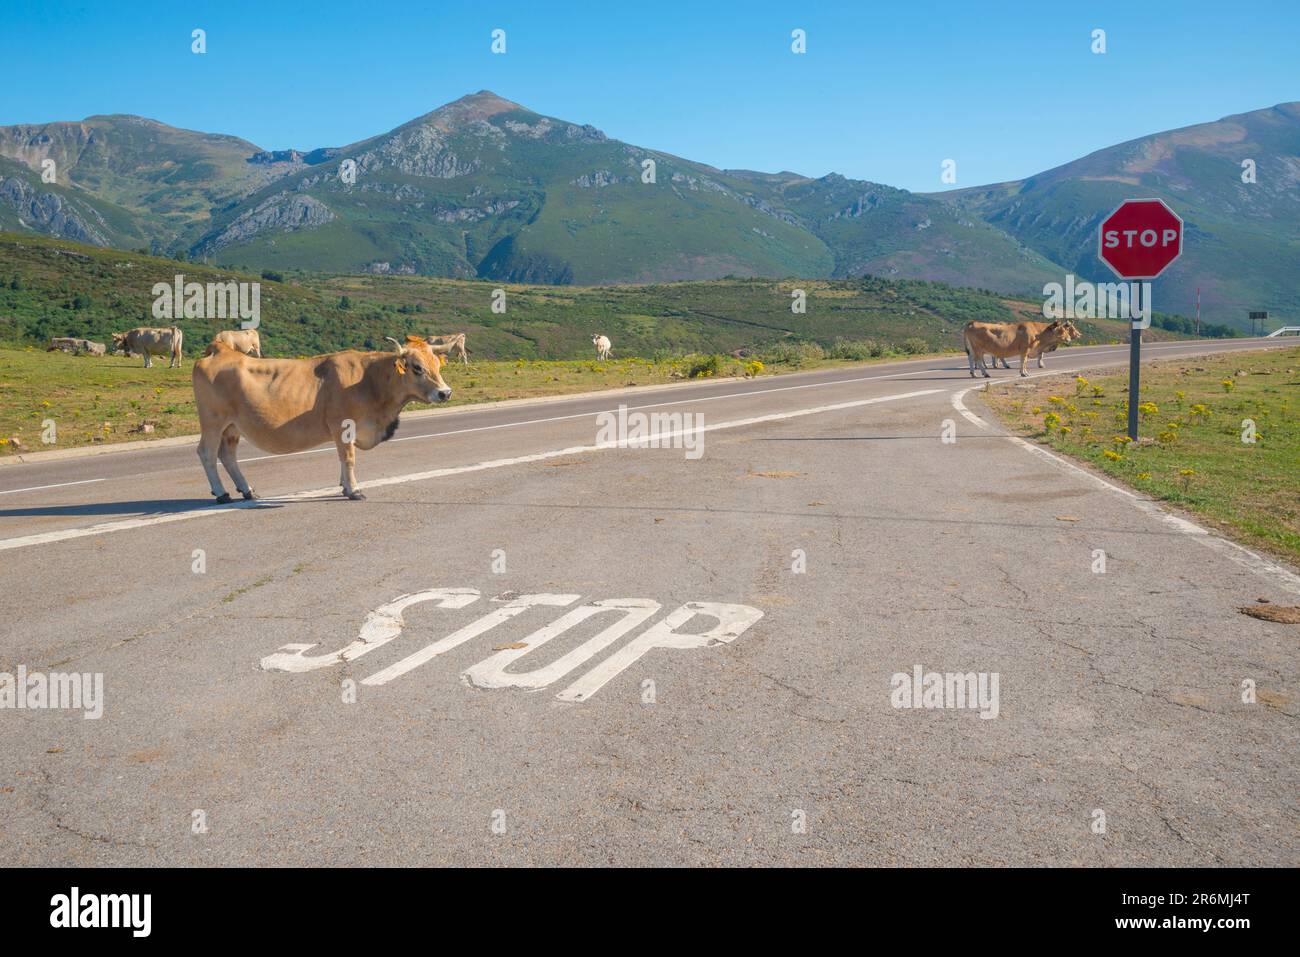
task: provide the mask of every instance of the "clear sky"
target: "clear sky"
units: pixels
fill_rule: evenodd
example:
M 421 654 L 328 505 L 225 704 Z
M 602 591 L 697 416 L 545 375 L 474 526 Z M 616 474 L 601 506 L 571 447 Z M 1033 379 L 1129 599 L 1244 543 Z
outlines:
M 1144 2 L 926 2 L 907 0 L 814 3 L 651 0 L 513 3 L 245 0 L 157 3 L 146 0 L 0 0 L 0 125 L 78 119 L 98 113 L 136 113 L 186 128 L 239 135 L 268 150 L 343 145 L 385 131 L 465 94 L 486 88 L 544 114 L 596 126 L 615 138 L 721 167 L 824 174 L 831 171 L 919 191 L 939 190 L 942 160 L 957 160 L 957 187 L 1020 178 L 1136 136 L 1300 99 L 1300 0 Z M 491 30 L 506 30 L 507 53 L 491 54 Z M 206 30 L 207 54 L 191 53 L 191 30 Z M 806 30 L 807 53 L 792 54 L 790 33 Z M 1091 53 L 1091 32 L 1106 30 L 1106 54 Z

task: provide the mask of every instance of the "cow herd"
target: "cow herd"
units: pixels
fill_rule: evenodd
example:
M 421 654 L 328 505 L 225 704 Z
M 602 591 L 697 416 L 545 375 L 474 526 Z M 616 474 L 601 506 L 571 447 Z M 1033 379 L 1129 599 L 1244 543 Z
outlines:
M 468 364 L 465 333 L 437 336 L 407 335 L 404 342 L 389 337 L 395 351 L 345 351 L 299 359 L 263 357 L 257 330 L 229 330 L 218 333 L 193 366 L 192 383 L 201 431 L 197 451 L 213 494 L 220 505 L 232 502 L 216 467 L 221 464 L 245 500 L 259 498 L 237 464 L 237 446 L 245 435 L 262 450 L 275 454 L 299 452 L 333 441 L 339 457 L 341 491 L 350 500 L 364 500 L 355 475 L 356 449 L 368 450 L 391 438 L 399 426 L 400 413 L 411 402 L 435 403 L 447 401 L 453 393 L 440 374 L 449 354 Z M 1081 337 L 1071 321 L 967 324 L 962 333 L 972 378 L 978 369 L 989 378 L 985 355 L 996 361 L 1018 356 L 1023 377 L 1027 359 L 1035 356 L 1041 369 L 1043 354 Z M 113 352 L 143 356 L 148 368 L 154 355 L 170 357 L 169 368 L 181 365 L 183 334 L 177 326 L 166 328 L 138 328 L 113 335 Z M 85 339 L 52 338 L 49 349 L 103 356 L 105 346 Z M 611 342 L 598 332 L 591 337 L 600 361 L 610 358 Z
M 1027 322 L 1005 323 L 969 322 L 963 329 L 963 340 L 968 359 L 970 376 L 974 378 L 978 369 L 986 379 L 990 377 L 984 356 L 992 356 L 995 369 L 999 360 L 1009 369 L 1006 359 L 1018 355 L 1020 362 L 1020 376 L 1027 376 L 1026 363 L 1028 358 L 1037 358 L 1038 368 L 1043 368 L 1043 354 L 1081 337 L 1079 330 L 1069 320 L 1058 320 L 1050 323 Z

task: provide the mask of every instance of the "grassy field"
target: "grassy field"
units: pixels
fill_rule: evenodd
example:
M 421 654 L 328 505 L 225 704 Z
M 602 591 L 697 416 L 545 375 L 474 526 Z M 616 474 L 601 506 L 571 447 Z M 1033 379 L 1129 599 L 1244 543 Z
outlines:
M 1090 463 L 1140 491 L 1194 512 L 1236 539 L 1300 565 L 1300 349 L 1293 349 L 1159 362 L 1143 366 L 1138 443 L 1127 442 L 1127 370 L 1084 378 L 1054 378 L 991 386 L 985 399 L 1016 431 Z
M 179 369 L 168 369 L 164 360 L 145 370 L 140 358 L 75 356 L 26 348 L 0 350 L 0 457 L 45 450 L 192 434 L 198 431 L 191 384 L 192 357 Z M 662 360 L 635 358 L 601 361 L 557 360 L 474 361 L 469 367 L 449 362 L 443 376 L 454 391 L 450 406 L 729 376 L 756 376 L 850 364 L 850 359 L 831 357 L 811 349 L 769 356 L 770 364 L 761 359 L 695 355 Z M 42 443 L 43 422 L 54 421 L 56 443 Z M 148 433 L 140 430 L 145 423 L 153 427 Z M 407 409 L 426 407 L 415 403 Z
M 829 350 L 840 340 L 873 340 L 885 348 L 937 351 L 960 348 L 960 329 L 968 320 L 1009 321 L 1024 316 L 1041 319 L 1041 303 L 1011 301 L 992 293 L 930 282 L 868 278 L 850 280 L 732 279 L 637 286 L 580 287 L 514 284 L 408 276 L 335 276 L 315 274 L 248 274 L 163 258 L 0 232 L 0 344 L 45 346 L 51 336 L 78 336 L 108 344 L 110 333 L 142 325 L 167 325 L 151 316 L 154 283 L 172 283 L 177 273 L 196 283 L 231 281 L 260 283 L 261 337 L 267 356 L 309 355 L 349 348 L 382 349 L 385 337 L 464 331 L 477 360 L 560 360 L 592 357 L 591 334 L 598 331 L 612 338 L 615 356 L 652 358 L 814 344 Z M 235 319 L 178 318 L 189 356 L 196 354 L 221 329 L 235 326 Z M 1079 322 L 1086 342 L 1106 342 L 1126 336 L 1122 323 Z M 806 312 L 792 312 L 792 292 L 806 293 Z M 504 294 L 504 311 L 493 312 L 494 293 Z

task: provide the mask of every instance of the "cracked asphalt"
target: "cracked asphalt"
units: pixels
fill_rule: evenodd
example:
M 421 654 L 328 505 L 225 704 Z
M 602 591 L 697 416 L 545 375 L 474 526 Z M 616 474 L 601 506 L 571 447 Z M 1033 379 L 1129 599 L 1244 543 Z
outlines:
M 405 417 L 396 441 L 357 458 L 368 501 L 293 494 L 329 488 L 338 476 L 334 452 L 260 459 L 244 469 L 266 499 L 255 507 L 213 508 L 193 449 L 175 447 L 0 468 L 0 572 L 7 601 L 0 671 L 103 674 L 104 716 L 88 721 L 76 710 L 0 710 L 0 842 L 8 865 L 614 864 L 1217 865 L 1297 865 L 1297 627 L 1245 618 L 1236 609 L 1261 597 L 1297 605 L 1296 581 L 1260 570 L 958 414 L 952 395 L 977 383 L 951 358 Z M 704 455 L 692 461 L 679 449 L 598 449 L 595 413 L 619 405 L 704 415 Z M 892 677 L 922 671 L 997 674 L 997 718 L 982 719 L 977 708 L 894 708 Z M 1051 373 L 1125 364 L 1127 347 L 1060 350 L 1048 360 Z M 540 687 L 490 687 L 465 672 L 507 657 L 506 676 L 560 672 Z M 680 647 L 656 646 L 627 662 L 628 648 L 681 607 Z M 762 616 L 709 644 L 723 626 L 695 603 L 741 606 Z M 1147 358 L 1261 347 L 1261 342 L 1155 344 Z M 602 645 L 600 636 L 641 604 L 658 603 L 651 616 Z M 561 695 L 608 664 L 609 678 L 579 701 Z M 619 599 L 560 631 L 544 629 L 569 611 Z M 393 615 L 375 613 L 401 595 L 437 593 Z M 945 419 L 956 423 L 957 442 L 940 442 Z M 964 404 L 992 422 L 974 390 Z M 1095 549 L 1107 553 L 1106 573 L 1093 573 Z M 591 655 L 566 671 L 561 657 Z

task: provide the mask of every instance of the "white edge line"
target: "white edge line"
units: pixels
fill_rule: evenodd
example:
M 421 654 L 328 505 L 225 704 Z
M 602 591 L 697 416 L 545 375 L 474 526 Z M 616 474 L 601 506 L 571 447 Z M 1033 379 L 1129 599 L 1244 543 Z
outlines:
M 740 427 L 940 393 L 947 390 L 936 388 L 814 407 L 705 425 L 694 428 L 658 432 L 644 436 L 632 443 L 608 442 L 557 449 L 521 456 L 383 478 L 359 484 L 360 489 L 376 488 L 535 462 L 558 457 L 646 443 L 691 434 Z M 252 501 L 233 502 L 227 505 L 214 505 L 158 516 L 141 517 L 0 540 L 0 551 L 175 522 L 238 510 L 339 495 L 335 486 Z
M 1275 580 L 1278 585 L 1295 594 L 1300 594 L 1300 577 L 1284 567 L 1235 542 L 1220 536 L 1206 528 L 1163 510 L 1157 503 L 1130 490 L 1110 483 L 1091 472 L 1043 447 L 1029 442 L 1018 436 L 1002 434 L 1008 440 L 1060 469 L 1084 478 L 1106 490 L 1121 495 L 1139 510 L 1216 551 L 1230 560 L 1252 572 Z M 974 386 L 952 393 L 952 405 L 963 417 L 985 431 L 992 431 L 990 424 L 967 408 L 962 400 L 965 395 L 980 386 Z
M 105 478 L 94 478 L 87 480 L 82 480 L 9 490 L 0 491 L 0 495 L 59 488 L 93 483 L 105 481 Z

